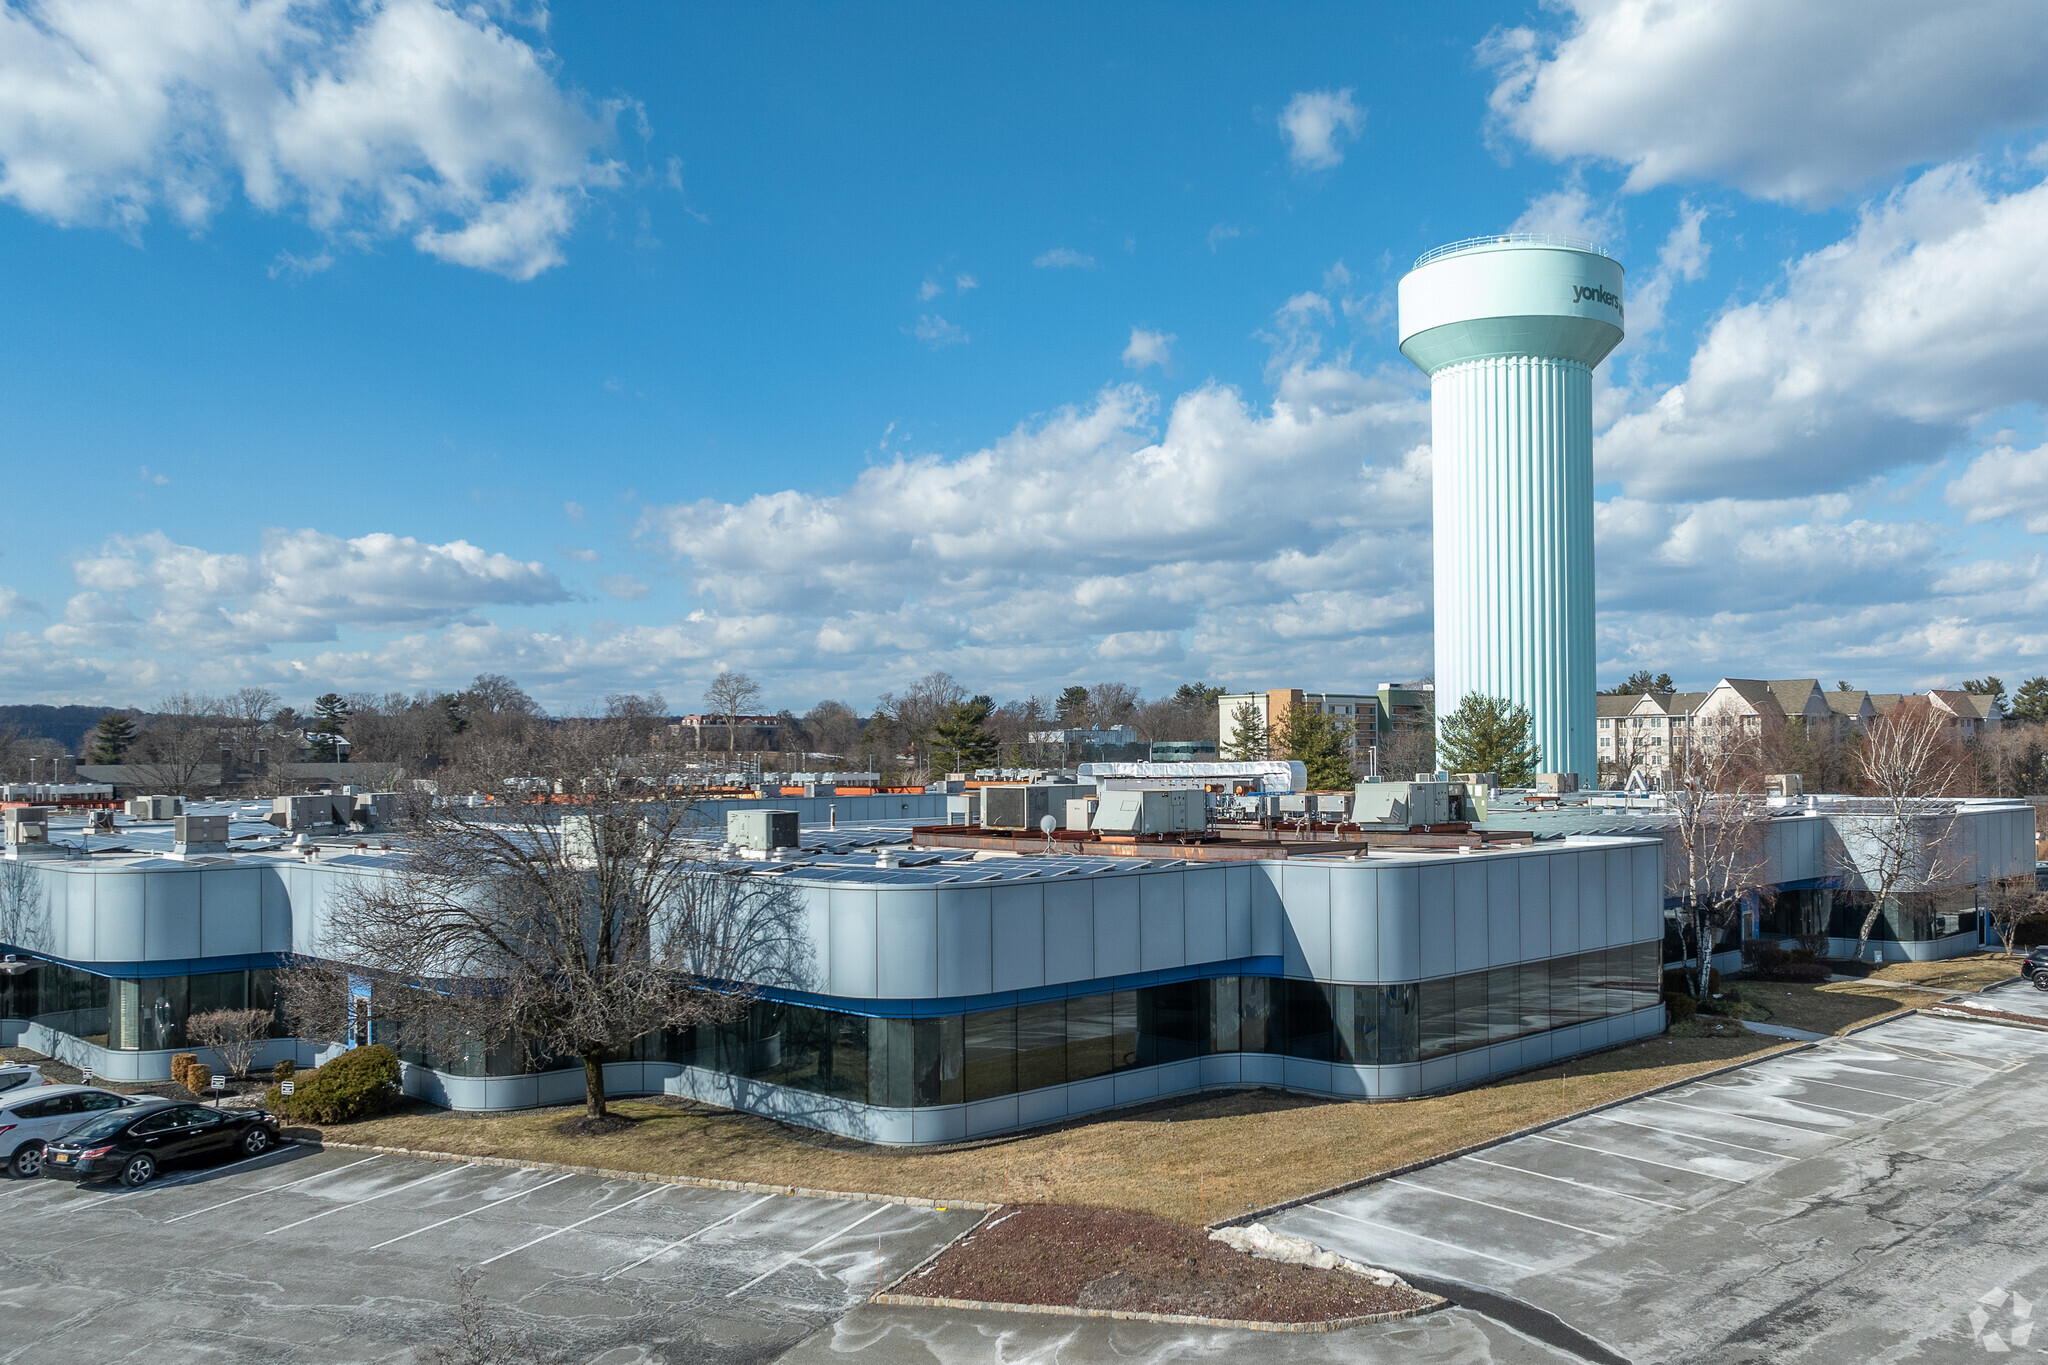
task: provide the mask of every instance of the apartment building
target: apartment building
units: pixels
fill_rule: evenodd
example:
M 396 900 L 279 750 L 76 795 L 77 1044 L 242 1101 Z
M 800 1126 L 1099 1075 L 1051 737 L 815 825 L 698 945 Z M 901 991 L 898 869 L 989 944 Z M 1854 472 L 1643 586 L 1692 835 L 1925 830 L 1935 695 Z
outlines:
M 1355 694 L 1291 688 L 1223 695 L 1218 702 L 1218 750 L 1230 753 L 1240 708 L 1249 706 L 1269 737 L 1267 757 L 1284 757 L 1280 746 L 1270 737 L 1283 728 L 1290 711 L 1303 706 L 1336 718 L 1349 734 L 1351 751 L 1383 743 L 1399 722 L 1425 722 L 1432 714 L 1433 691 L 1428 683 L 1401 685 L 1381 683 L 1374 693 Z

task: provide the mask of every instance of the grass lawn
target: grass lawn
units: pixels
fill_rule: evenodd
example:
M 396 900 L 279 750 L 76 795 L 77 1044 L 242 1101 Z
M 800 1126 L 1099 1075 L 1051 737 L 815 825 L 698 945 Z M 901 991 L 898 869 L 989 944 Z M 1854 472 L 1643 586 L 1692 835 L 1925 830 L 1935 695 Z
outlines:
M 1905 962 L 1888 964 L 1873 972 L 1867 980 L 1895 982 L 1958 992 L 1981 990 L 1988 986 L 2017 976 L 2020 956 L 2007 957 L 2000 953 L 1976 953 L 1968 956 L 1929 962 Z
M 1937 998 L 1923 991 L 1873 978 L 1867 981 L 1808 984 L 1747 980 L 1730 981 L 1740 999 L 1721 1002 L 1736 1016 L 1828 1035 L 1902 1010 L 1927 1005 Z
M 1116 1207 L 1194 1224 L 1306 1194 L 1784 1046 L 1730 1027 L 1724 1036 L 1661 1037 L 1450 1096 L 1366 1104 L 1256 1091 L 1199 1096 L 1083 1121 L 1062 1128 L 939 1150 L 898 1151 L 862 1146 L 681 1100 L 625 1101 L 611 1109 L 637 1121 L 627 1132 L 593 1137 L 564 1137 L 556 1125 L 580 1115 L 580 1107 L 468 1118 L 422 1108 L 316 1131 L 335 1141 L 805 1187 L 1006 1203 L 1037 1201 Z

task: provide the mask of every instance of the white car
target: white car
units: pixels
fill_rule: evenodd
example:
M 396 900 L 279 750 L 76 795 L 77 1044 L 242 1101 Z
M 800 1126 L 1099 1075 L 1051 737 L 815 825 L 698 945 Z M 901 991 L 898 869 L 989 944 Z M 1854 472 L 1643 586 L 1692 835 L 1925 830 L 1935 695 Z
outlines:
M 4 1158 L 7 1171 L 16 1178 L 33 1178 L 41 1172 L 44 1145 L 104 1111 L 139 1105 L 170 1103 L 154 1095 L 128 1096 L 95 1087 L 80 1085 L 48 1085 L 16 1088 L 0 1095 L 0 1158 Z
M 0 1063 L 0 1095 L 23 1086 L 39 1086 L 46 1083 L 39 1067 L 30 1063 Z

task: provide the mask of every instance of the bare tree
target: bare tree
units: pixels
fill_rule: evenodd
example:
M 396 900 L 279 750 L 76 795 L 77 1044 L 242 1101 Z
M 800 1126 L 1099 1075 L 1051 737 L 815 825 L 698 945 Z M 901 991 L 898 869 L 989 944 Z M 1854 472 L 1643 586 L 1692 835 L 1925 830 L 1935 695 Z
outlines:
M 48 934 L 49 922 L 44 885 L 40 875 L 28 861 L 9 859 L 0 861 L 0 944 L 32 951 L 43 950 Z
M 914 764 L 914 776 L 921 778 L 931 773 L 931 733 L 934 727 L 949 716 L 954 708 L 969 699 L 967 691 L 951 674 L 936 670 L 910 686 L 900 697 L 885 691 L 877 700 L 876 717 L 889 723 L 879 734 L 891 742 L 891 750 L 900 745 L 910 745 Z
M 2022 922 L 2048 913 L 2048 894 L 2037 890 L 2032 877 L 2006 878 L 1995 884 L 1988 898 L 1986 912 L 2003 945 L 2006 956 L 2012 956 L 2015 950 L 2016 930 Z
M 420 799 L 411 804 L 402 833 L 403 863 L 392 875 L 362 878 L 340 899 L 321 954 L 386 984 L 379 1009 L 401 1038 L 434 1054 L 513 1041 L 534 1057 L 574 1057 L 584 1064 L 588 1116 L 605 1116 L 603 1065 L 607 1055 L 660 1030 L 723 1022 L 740 1016 L 758 985 L 801 986 L 808 978 L 801 901 L 777 876 L 715 860 L 688 805 L 653 799 L 612 760 L 630 738 L 615 720 L 545 730 L 520 771 L 477 770 L 473 787 L 506 795 L 481 808 Z M 566 807 L 507 778 L 531 779 L 577 795 Z
M 220 1057 L 229 1075 L 240 1078 L 247 1076 L 254 1053 L 266 1038 L 272 1015 L 270 1011 L 259 1009 L 219 1009 L 191 1015 L 186 1024 L 187 1035 L 192 1044 L 212 1050 Z
M 756 682 L 746 674 L 725 669 L 715 677 L 704 693 L 705 703 L 714 715 L 723 715 L 726 721 L 729 761 L 736 750 L 739 717 L 760 701 L 761 690 Z
M 1611 756 L 1602 758 L 1600 763 L 1607 767 L 1616 787 L 1624 786 L 1634 773 L 1644 768 L 1655 747 L 1650 743 L 1651 735 L 1639 725 L 1630 724 L 1632 717 L 1616 717 L 1612 731 L 1613 749 Z
M 219 764 L 221 742 L 226 732 L 222 729 L 220 703 L 215 699 L 186 692 L 164 698 L 137 743 L 135 756 L 129 760 L 145 784 L 166 795 L 189 795 L 206 785 L 202 780 L 205 767 Z
M 1872 900 L 1859 928 L 1856 956 L 1861 959 L 1880 914 L 1898 895 L 1925 892 L 1954 879 L 1962 864 L 1954 845 L 1958 816 L 1954 802 L 1945 800 L 1962 776 L 1965 756 L 1947 720 L 1922 698 L 1907 700 L 1871 725 L 1860 749 L 1859 766 L 1867 795 L 1837 821 L 1845 872 L 1861 879 Z
M 1673 752 L 1666 778 L 1667 801 L 1674 818 L 1667 834 L 1666 891 L 1681 904 L 1683 937 L 1689 937 L 1696 962 L 1696 997 L 1707 998 L 1714 942 L 1738 918 L 1744 897 L 1762 884 L 1768 809 L 1756 769 L 1753 738 L 1738 729 L 1712 735 L 1695 735 Z
M 253 766 L 257 749 L 263 746 L 264 734 L 280 704 L 280 697 L 268 688 L 245 686 L 221 698 L 219 702 L 223 744 L 231 747 L 238 763 Z

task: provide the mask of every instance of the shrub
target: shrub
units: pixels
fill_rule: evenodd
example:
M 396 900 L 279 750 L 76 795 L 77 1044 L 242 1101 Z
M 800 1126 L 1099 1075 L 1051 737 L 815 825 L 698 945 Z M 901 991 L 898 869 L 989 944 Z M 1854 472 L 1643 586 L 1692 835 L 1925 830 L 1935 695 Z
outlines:
M 267 1092 L 267 1101 L 273 1110 L 293 1121 L 328 1124 L 349 1122 L 387 1110 L 399 1101 L 402 1072 L 397 1055 L 385 1045 L 375 1044 L 347 1051 L 295 1082 L 295 1093 L 287 1099 L 275 1085 Z
M 275 1063 L 273 1073 L 276 1080 L 281 1081 L 294 1078 L 296 1066 L 294 1059 L 286 1058 Z
M 271 1011 L 223 1009 L 192 1014 L 187 1020 L 186 1029 L 192 1042 L 215 1051 L 230 1076 L 246 1076 L 255 1051 L 265 1038 L 272 1020 Z
M 1795 936 L 1800 948 L 1808 954 L 1810 959 L 1817 959 L 1824 955 L 1827 949 L 1829 937 L 1826 933 L 1809 933 Z
M 1823 963 L 1793 961 L 1784 963 L 1768 971 L 1760 974 L 1764 979 L 1782 982 L 1809 983 L 1822 983 L 1830 979 L 1833 972 Z
M 211 1067 L 195 1062 L 187 1065 L 185 1086 L 196 1094 L 204 1095 L 210 1090 L 212 1074 Z
M 1663 972 L 1663 990 L 1666 995 L 1677 994 L 1691 995 L 1695 983 L 1691 969 L 1673 968 Z M 1709 968 L 1709 995 L 1723 991 L 1722 979 L 1718 969 Z
M 198 1060 L 196 1053 L 185 1052 L 174 1054 L 171 1060 L 171 1070 L 173 1081 L 189 1089 L 193 1088 L 188 1083 L 186 1073 L 189 1067 L 197 1064 Z
M 1673 1024 L 1682 1023 L 1694 1017 L 1698 1010 L 1698 1002 L 1690 994 L 1667 992 L 1664 998 L 1668 1013 L 1669 1022 Z

